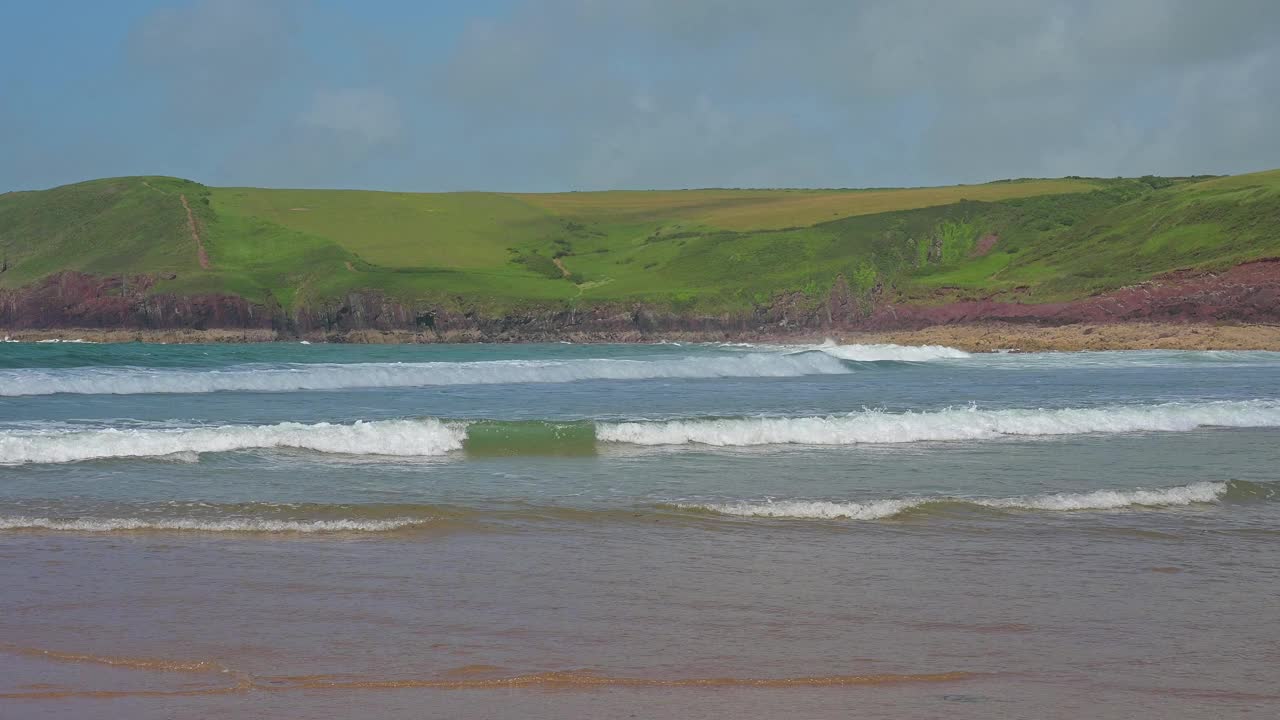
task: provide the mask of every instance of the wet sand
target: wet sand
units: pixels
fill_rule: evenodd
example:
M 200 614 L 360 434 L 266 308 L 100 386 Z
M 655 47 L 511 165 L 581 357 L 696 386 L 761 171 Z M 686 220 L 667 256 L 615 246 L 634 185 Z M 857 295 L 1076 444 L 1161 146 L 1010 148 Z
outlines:
M 954 533 L 890 526 L 728 526 L 712 533 L 703 528 L 597 528 L 579 523 L 507 533 L 462 533 L 434 540 L 216 538 L 155 533 L 126 538 L 30 534 L 6 538 L 5 617 L 0 622 L 0 718 L 335 717 L 861 717 L 1224 718 L 1266 716 L 1280 706 L 1264 661 L 1275 641 L 1264 596 L 1276 553 L 1263 541 L 1203 542 L 1171 516 L 1162 524 L 1168 538 L 1117 541 L 1088 521 Z M 1248 565 L 1214 565 L 1223 550 L 1246 551 Z M 35 571 L 44 576 L 38 585 L 16 582 Z M 1171 563 L 1187 570 L 1176 574 L 1151 570 Z

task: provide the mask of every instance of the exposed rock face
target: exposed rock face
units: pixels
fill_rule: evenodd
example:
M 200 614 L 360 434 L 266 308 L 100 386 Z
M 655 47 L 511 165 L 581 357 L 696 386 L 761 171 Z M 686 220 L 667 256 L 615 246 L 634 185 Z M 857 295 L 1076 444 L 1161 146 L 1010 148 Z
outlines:
M 873 292 L 863 308 L 842 276 L 837 278 L 825 302 L 814 303 L 801 293 L 779 294 L 768 306 L 738 313 L 695 315 L 641 305 L 599 305 L 586 308 L 537 308 L 494 316 L 424 304 L 411 306 L 368 291 L 287 311 L 272 299 L 258 305 L 234 296 L 214 294 L 189 296 L 152 292 L 156 277 L 100 277 L 66 271 L 19 290 L 0 290 L 0 328 L 15 330 L 70 328 L 176 330 L 221 328 L 272 330 L 287 335 L 339 335 L 366 330 L 409 331 L 434 338 L 525 341 L 551 340 L 571 334 L 635 340 L 648 335 L 682 333 L 734 336 L 776 335 L 824 330 L 899 330 L 944 325 L 999 322 L 1046 326 L 1143 321 L 1188 322 L 1280 323 L 1280 259 L 1246 263 L 1219 274 L 1178 272 L 1142 284 L 1071 302 L 1031 304 L 986 300 L 927 305 L 888 303 L 880 291 Z
M 149 294 L 157 279 L 151 276 L 103 277 L 74 272 L 63 272 L 46 278 L 39 283 L 16 290 L 0 290 L 0 326 L 15 329 L 71 327 L 96 328 L 270 328 L 272 319 L 262 308 L 237 297 L 222 295 L 179 296 L 161 293 Z
M 1270 323 L 1280 322 L 1280 259 L 1270 259 L 1240 265 L 1218 274 L 1185 272 L 1174 273 L 1140 284 L 1072 302 L 1031 304 L 991 301 L 968 301 L 929 306 L 919 305 L 882 305 L 856 327 L 864 329 L 912 329 L 930 326 L 994 321 L 1052 326 L 1069 324 L 1138 321 Z
M 837 319 L 844 319 L 854 317 L 857 309 L 856 305 L 851 295 L 849 286 L 843 275 L 838 275 L 829 293 L 827 315 L 825 319 L 826 325 L 831 326 L 836 324 Z
M 999 243 L 999 236 L 995 234 L 987 234 L 978 240 L 969 255 L 971 257 L 981 257 L 989 254 L 994 247 Z

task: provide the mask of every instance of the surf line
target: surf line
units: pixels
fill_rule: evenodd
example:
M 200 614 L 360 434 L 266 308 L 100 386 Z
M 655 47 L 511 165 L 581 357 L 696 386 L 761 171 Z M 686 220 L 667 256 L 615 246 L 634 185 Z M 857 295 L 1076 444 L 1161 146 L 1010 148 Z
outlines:
M 800 417 L 752 417 L 622 421 L 458 420 L 426 418 L 306 424 L 291 422 L 260 426 L 238 425 L 160 428 L 116 428 L 47 432 L 0 430 L 0 465 L 37 464 L 287 448 L 331 454 L 400 457 L 443 456 L 462 449 L 470 455 L 592 455 L 603 444 L 642 446 L 733 447 L 776 445 L 828 446 L 986 440 L 1039 436 L 1193 431 L 1202 428 L 1280 428 L 1280 400 L 1247 400 L 1088 408 L 980 410 L 976 408 L 894 413 L 871 409 L 839 415 Z

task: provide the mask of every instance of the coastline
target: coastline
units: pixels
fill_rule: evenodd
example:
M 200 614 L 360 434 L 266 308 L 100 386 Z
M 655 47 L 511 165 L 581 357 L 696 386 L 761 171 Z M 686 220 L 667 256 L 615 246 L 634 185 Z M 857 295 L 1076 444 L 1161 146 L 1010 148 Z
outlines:
M 566 342 L 581 343 L 736 342 L 780 343 L 820 342 L 829 337 L 845 344 L 943 345 L 971 352 L 1022 351 L 1186 350 L 1280 350 L 1280 326 L 1165 323 L 1074 324 L 1048 327 L 1007 323 L 978 323 L 933 326 L 914 330 L 886 331 L 822 331 L 730 333 L 720 332 L 603 333 L 575 332 L 543 336 L 490 338 L 474 331 L 431 333 L 400 331 L 359 330 L 340 333 L 308 333 L 284 336 L 268 329 L 194 329 L 164 330 L 71 328 L 32 330 L 0 330 L 0 337 L 13 342 L 58 341 L 62 342 L 171 344 L 288 342 L 375 344 L 501 343 Z
M 943 345 L 971 352 L 1024 351 L 1185 350 L 1190 351 L 1233 350 L 1237 351 L 1254 350 L 1280 351 L 1280 326 L 1159 323 L 1079 324 L 1050 327 L 992 323 L 968 325 L 940 325 L 917 330 L 848 334 L 838 335 L 842 342 L 880 342 L 907 345 Z

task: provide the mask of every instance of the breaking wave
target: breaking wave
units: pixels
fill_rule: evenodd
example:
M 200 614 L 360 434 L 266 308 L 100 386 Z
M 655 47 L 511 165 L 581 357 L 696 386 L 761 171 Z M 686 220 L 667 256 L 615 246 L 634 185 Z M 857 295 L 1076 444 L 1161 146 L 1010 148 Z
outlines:
M 1163 489 L 1102 490 L 1076 493 L 1059 493 L 1020 497 L 992 498 L 915 497 L 849 502 L 814 500 L 770 500 L 755 502 L 702 503 L 678 503 L 673 507 L 731 516 L 809 519 L 843 519 L 868 520 L 892 518 L 913 511 L 931 508 L 942 509 L 985 508 L 1014 511 L 1077 511 L 1172 507 L 1221 502 L 1225 499 L 1269 498 L 1275 491 L 1258 484 L 1235 481 L 1219 482 L 1203 482 Z
M 157 531 L 222 533 L 298 533 L 303 534 L 328 533 L 385 532 L 425 525 L 430 520 L 418 518 L 399 518 L 380 520 L 339 519 L 335 520 L 281 520 L 248 518 L 226 519 L 205 519 L 113 517 L 105 518 L 92 517 L 69 519 L 22 516 L 0 517 L 0 530 L 40 530 L 95 533 Z
M 266 426 L 225 426 L 170 429 L 102 429 L 79 431 L 29 432 L 7 432 L 0 434 L 0 464 L 57 463 L 110 458 L 174 456 L 181 454 L 281 448 L 303 449 L 324 453 L 368 455 L 423 456 L 441 455 L 461 448 L 466 435 L 464 426 L 431 419 L 394 420 L 340 424 L 321 423 L 310 425 L 290 422 Z
M 891 344 L 862 344 L 840 345 L 828 339 L 825 343 L 810 348 L 843 360 L 858 362 L 880 362 L 884 361 L 921 362 L 950 359 L 962 359 L 972 357 L 968 352 L 940 345 L 906 346 Z
M 408 504 L 294 504 L 246 503 L 228 505 L 182 502 L 74 509 L 18 507 L 0 515 L 0 532 L 133 533 L 168 532 L 298 535 L 466 530 L 483 526 L 489 529 L 551 523 L 645 523 L 655 520 L 701 523 L 715 517 L 840 520 L 879 520 L 906 517 L 929 519 L 957 512 L 988 511 L 995 518 L 1007 513 L 1144 510 L 1202 505 L 1275 501 L 1280 495 L 1278 484 L 1222 481 L 1153 489 L 1117 489 L 992 498 L 925 496 L 847 501 L 793 499 L 749 501 L 663 503 L 639 507 L 583 508 L 525 505 L 479 508 Z
M 19 501 L 7 504 L 0 516 L 0 531 L 36 531 L 98 533 L 164 531 L 171 532 L 288 534 L 345 533 L 374 533 L 413 529 L 443 529 L 457 527 L 467 512 L 452 507 L 409 503 L 283 503 L 261 502 L 219 503 L 180 501 L 133 503 L 90 503 L 87 507 L 79 500 L 65 501 Z
M 934 412 L 890 413 L 872 409 L 838 416 L 791 418 L 768 417 L 603 423 L 597 425 L 597 440 L 638 445 L 675 445 L 746 446 L 790 444 L 827 445 L 992 439 L 1008 436 L 1035 436 L 1152 431 L 1187 431 L 1208 426 L 1231 427 L 1280 427 L 1280 402 L 1253 400 L 1045 410 L 1013 409 L 1004 410 L 952 409 Z
M 853 362 L 924 362 L 951 359 L 963 359 L 972 357 L 970 353 L 954 348 L 938 345 L 909 346 L 883 343 L 841 345 L 830 338 L 820 344 L 812 345 L 738 343 L 733 342 L 717 343 L 716 347 L 729 348 L 741 348 L 756 351 L 766 350 L 786 352 L 792 354 L 812 352 L 821 353 L 843 360 Z
M 852 370 L 837 357 L 824 353 L 747 353 L 736 355 L 649 360 L 613 359 L 586 359 L 551 361 L 512 360 L 468 362 L 243 365 L 211 370 L 158 370 L 136 367 L 50 369 L 21 369 L 0 371 L 0 396 L 44 395 L 60 393 L 95 394 L 204 393 L 222 391 L 265 392 L 359 388 L 522 383 L 563 383 L 584 380 L 632 380 L 666 378 L 779 377 L 848 373 Z
M 1005 437 L 1112 433 L 1188 431 L 1205 427 L 1280 427 L 1280 401 L 1252 400 L 1048 410 L 980 410 L 975 408 L 896 413 L 874 410 L 824 417 L 769 417 L 612 422 L 570 421 L 454 421 L 431 418 L 308 424 L 290 422 L 260 426 L 232 425 L 173 428 L 29 429 L 0 430 L 0 465 L 56 463 L 115 458 L 151 457 L 189 462 L 204 453 L 284 448 L 331 454 L 412 457 L 441 456 L 461 449 L 474 456 L 543 455 L 591 455 L 607 445 L 740 447 L 774 445 L 831 446 L 946 441 L 981 441 Z

